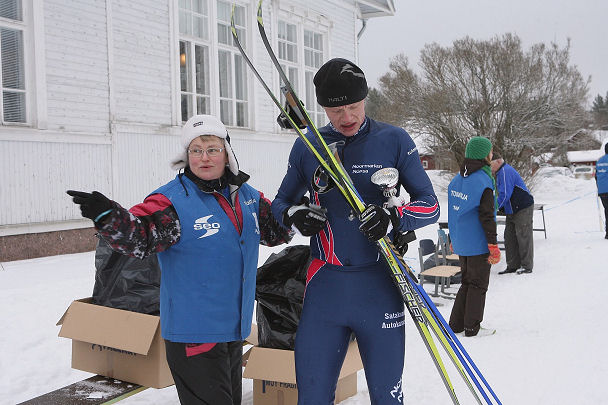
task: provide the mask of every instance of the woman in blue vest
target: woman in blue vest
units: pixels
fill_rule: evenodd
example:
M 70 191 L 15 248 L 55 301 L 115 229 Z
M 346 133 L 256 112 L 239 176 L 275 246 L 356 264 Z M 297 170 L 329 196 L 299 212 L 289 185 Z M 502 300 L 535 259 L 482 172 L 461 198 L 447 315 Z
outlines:
M 595 176 L 598 189 L 598 195 L 602 202 L 604 208 L 605 232 L 606 230 L 605 239 L 608 239 L 608 142 L 604 147 L 605 155 L 598 159 L 596 166 L 596 172 Z
M 117 252 L 140 258 L 157 252 L 161 270 L 160 304 L 161 332 L 165 342 L 167 360 L 182 404 L 236 405 L 241 403 L 242 341 L 250 334 L 255 291 L 259 244 L 271 246 L 290 241 L 292 234 L 279 224 L 272 215 L 269 202 L 262 193 L 247 184 L 248 175 L 240 171 L 225 127 L 217 118 L 207 115 L 197 115 L 188 120 L 182 129 L 180 154 L 172 161 L 172 167 L 180 172 L 175 179 L 154 191 L 141 203 L 127 210 L 98 192 L 68 191 L 84 216 L 93 220 L 100 236 Z
M 453 249 L 459 256 L 462 278 L 462 282 L 453 306 L 449 323 L 455 333 L 464 332 L 466 337 L 495 332 L 481 328 L 485 304 L 486 293 L 489 285 L 490 267 L 500 261 L 500 251 L 497 246 L 496 209 L 494 193 L 495 185 L 490 166 L 492 155 L 492 145 L 489 139 L 482 137 L 474 137 L 466 144 L 465 159 L 459 172 L 448 186 L 448 225 Z

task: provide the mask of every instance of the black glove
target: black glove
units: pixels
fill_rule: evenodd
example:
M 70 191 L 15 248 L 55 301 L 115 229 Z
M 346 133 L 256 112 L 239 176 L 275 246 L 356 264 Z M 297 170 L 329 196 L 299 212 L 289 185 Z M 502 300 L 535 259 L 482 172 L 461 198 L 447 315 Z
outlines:
M 414 231 L 410 230 L 411 231 L 402 231 L 396 232 L 394 237 L 393 244 L 399 253 L 403 256 L 407 252 L 408 248 L 408 244 L 416 239 L 416 235 Z
M 302 121 L 298 116 L 295 110 L 286 102 L 284 109 L 300 129 L 306 129 L 306 124 L 302 122 Z M 282 111 L 277 118 L 277 122 L 280 127 L 284 129 L 294 129 L 291 123 L 287 117 L 286 117 Z
M 372 242 L 379 240 L 390 232 L 394 228 L 398 228 L 399 224 L 399 217 L 397 209 L 395 207 L 385 208 L 370 203 L 363 212 L 360 217 L 362 223 L 359 227 L 360 231 Z
M 80 191 L 68 190 L 67 194 L 73 197 L 73 202 L 80 205 L 81 212 L 82 216 L 90 219 L 97 223 L 112 210 L 113 206 L 111 200 L 110 200 L 98 191 L 94 191 L 91 193 L 82 192 Z
M 294 205 L 284 211 L 283 218 L 283 223 L 290 228 L 293 224 L 303 236 L 312 236 L 320 232 L 325 226 L 327 219 L 325 214 L 327 210 L 316 205 L 310 205 L 308 198 L 304 197 L 300 205 Z

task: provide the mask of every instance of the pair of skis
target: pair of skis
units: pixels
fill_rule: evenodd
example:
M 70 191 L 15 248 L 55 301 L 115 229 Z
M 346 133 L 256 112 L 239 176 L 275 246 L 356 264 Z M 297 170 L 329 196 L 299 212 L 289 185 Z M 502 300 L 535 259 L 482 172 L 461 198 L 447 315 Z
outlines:
M 502 405 L 498 398 L 477 367 L 422 287 L 418 283 L 416 277 L 392 244 L 389 238 L 386 236 L 376 242 L 378 248 L 392 274 L 393 279 L 437 369 L 453 403 L 459 404 L 454 388 L 431 333 L 434 333 L 478 403 L 482 404 L 479 394 L 483 397 L 487 404 L 492 405 L 488 392 L 492 395 L 496 404 Z M 257 22 L 260 35 L 266 49 L 284 85 L 282 90 L 289 105 L 316 140 L 317 147 L 309 140 L 260 75 L 240 43 L 234 21 L 234 6 L 232 12 L 231 29 L 235 44 L 252 71 L 272 100 L 289 122 L 335 184 L 354 212 L 359 216 L 367 207 L 336 154 L 326 143 L 293 89 L 274 52 L 265 31 L 262 14 L 262 0 L 259 0 L 257 11 Z

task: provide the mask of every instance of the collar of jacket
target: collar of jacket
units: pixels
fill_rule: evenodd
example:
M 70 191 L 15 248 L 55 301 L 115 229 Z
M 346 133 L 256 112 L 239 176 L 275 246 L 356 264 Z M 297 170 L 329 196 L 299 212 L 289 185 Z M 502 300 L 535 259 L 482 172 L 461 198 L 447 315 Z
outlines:
M 249 180 L 250 176 L 240 170 L 238 175 L 234 175 L 230 170 L 225 170 L 224 174 L 219 179 L 209 180 L 203 180 L 198 177 L 187 167 L 186 167 L 183 174 L 188 178 L 202 191 L 208 193 L 216 192 L 220 193 L 226 186 L 230 186 L 230 194 L 231 194 Z
M 460 168 L 460 172 L 461 176 L 466 177 L 488 165 L 486 161 L 484 160 L 465 158 Z

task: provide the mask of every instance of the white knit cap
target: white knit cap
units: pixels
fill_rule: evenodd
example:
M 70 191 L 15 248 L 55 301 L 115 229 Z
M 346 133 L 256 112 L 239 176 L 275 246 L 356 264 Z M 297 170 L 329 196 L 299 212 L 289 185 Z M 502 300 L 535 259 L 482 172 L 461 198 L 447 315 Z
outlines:
M 224 146 L 228 156 L 228 165 L 230 170 L 233 174 L 238 175 L 239 169 L 238 162 L 230 145 L 230 141 L 228 133 L 224 125 L 219 119 L 214 116 L 208 115 L 195 115 L 188 120 L 182 127 L 180 143 L 183 149 L 171 162 L 171 167 L 175 170 L 179 170 L 188 166 L 188 155 L 187 150 L 191 142 L 196 138 L 203 135 L 212 135 L 224 140 Z

